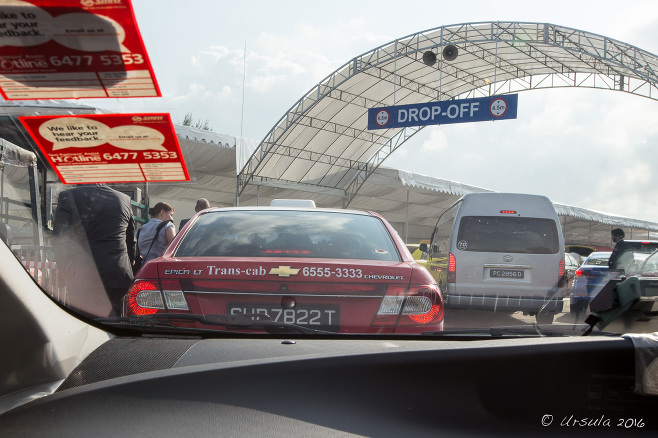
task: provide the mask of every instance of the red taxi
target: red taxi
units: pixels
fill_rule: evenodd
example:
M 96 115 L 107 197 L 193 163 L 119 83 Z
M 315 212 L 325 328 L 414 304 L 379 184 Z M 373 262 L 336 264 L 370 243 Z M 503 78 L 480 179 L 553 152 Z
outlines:
M 125 315 L 130 318 L 164 320 L 174 326 L 226 330 L 274 332 L 292 330 L 315 330 L 345 333 L 418 333 L 443 330 L 443 300 L 436 283 L 426 269 L 415 261 L 397 233 L 380 215 L 369 212 L 312 208 L 258 207 L 212 208 L 198 213 L 176 237 L 161 257 L 147 262 L 138 273 L 126 298 Z

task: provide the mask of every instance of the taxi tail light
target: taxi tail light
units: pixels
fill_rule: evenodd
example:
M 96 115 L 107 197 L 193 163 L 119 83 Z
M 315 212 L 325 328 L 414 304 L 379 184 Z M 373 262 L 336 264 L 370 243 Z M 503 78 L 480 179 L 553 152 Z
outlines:
M 373 326 L 393 326 L 397 323 L 404 301 L 406 293 L 406 287 L 400 286 L 390 286 L 387 290 L 386 295 L 383 297 L 376 315 L 372 323 Z
M 189 311 L 189 307 L 183 291 L 180 282 L 176 280 L 163 280 L 161 283 L 166 306 L 168 310 L 185 311 Z
M 128 313 L 140 316 L 150 315 L 167 309 L 179 311 L 184 310 L 189 310 L 189 306 L 178 281 L 163 281 L 161 289 L 158 280 L 138 280 L 132 286 L 127 295 L 127 299 Z
M 398 325 L 400 326 L 436 324 L 443 320 L 443 303 L 439 292 L 437 286 L 433 285 L 429 285 L 411 289 L 406 299 Z
M 456 260 L 453 254 L 449 253 L 448 267 L 447 278 L 447 282 L 450 283 L 455 283 L 456 281 Z
M 142 316 L 154 314 L 160 310 L 164 309 L 164 302 L 157 281 L 141 280 L 137 280 L 132 286 L 127 295 L 128 312 L 135 315 Z
M 401 326 L 434 324 L 440 322 L 443 318 L 443 304 L 438 289 L 435 285 L 425 285 L 427 286 L 413 287 L 407 292 L 404 287 L 390 287 L 386 295 L 382 299 L 379 308 L 372 325 L 377 326 Z

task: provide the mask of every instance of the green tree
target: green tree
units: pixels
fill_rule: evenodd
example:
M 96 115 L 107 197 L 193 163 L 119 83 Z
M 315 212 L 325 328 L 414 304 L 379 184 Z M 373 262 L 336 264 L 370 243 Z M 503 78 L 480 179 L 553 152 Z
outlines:
M 204 121 L 200 120 L 194 120 L 193 114 L 194 113 L 190 112 L 185 115 L 183 120 L 182 125 L 186 126 L 190 126 L 198 129 L 211 131 L 213 129 L 209 124 L 209 118 Z

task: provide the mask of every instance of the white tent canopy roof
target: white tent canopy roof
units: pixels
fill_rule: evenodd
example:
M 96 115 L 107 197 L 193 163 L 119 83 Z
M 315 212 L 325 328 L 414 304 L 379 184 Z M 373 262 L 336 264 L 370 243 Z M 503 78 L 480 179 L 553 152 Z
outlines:
M 407 242 L 416 242 L 429 238 L 439 216 L 460 197 L 467 193 L 492 191 L 487 189 L 462 183 L 380 166 L 363 185 L 349 206 L 353 209 L 374 211 L 383 215 Z M 191 201 L 201 198 L 207 198 L 213 206 L 235 206 L 236 173 L 240 144 L 248 143 L 238 138 L 176 125 L 176 131 L 188 166 L 195 181 L 191 183 L 161 183 L 149 185 L 148 193 L 152 198 L 172 203 L 177 199 Z M 563 226 L 566 243 L 601 246 L 610 246 L 610 232 L 612 228 L 620 227 L 625 229 L 628 238 L 658 239 L 658 223 L 622 217 L 586 209 L 554 203 Z M 240 197 L 240 205 L 268 205 L 273 198 L 313 199 L 318 207 L 341 208 L 343 197 L 341 191 L 313 186 L 271 181 L 264 185 L 250 184 Z
M 367 130 L 367 114 L 369 108 L 488 96 L 555 87 L 585 87 L 626 92 L 653 99 L 658 98 L 658 58 L 649 52 L 604 36 L 547 23 L 530 23 L 494 21 L 443 26 L 396 39 L 350 60 L 303 95 L 266 135 L 245 165 L 239 168 L 238 191 L 241 195 L 250 184 L 290 184 L 308 185 L 344 193 L 344 206 L 351 205 L 362 185 L 388 156 L 423 127 Z M 433 63 L 423 61 L 428 52 L 437 59 Z M 448 47 L 457 57 L 443 56 Z

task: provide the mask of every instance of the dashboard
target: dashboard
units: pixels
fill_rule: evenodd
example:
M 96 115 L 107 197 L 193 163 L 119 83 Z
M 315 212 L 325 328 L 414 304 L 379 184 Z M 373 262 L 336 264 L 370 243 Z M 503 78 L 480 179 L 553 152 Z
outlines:
M 131 338 L 115 337 L 95 350 L 67 377 L 55 393 L 12 410 L 0 417 L 0 427 L 11 436 L 54 436 L 52 431 L 62 431 L 61 436 L 122 436 L 140 432 L 140 436 L 315 436 L 319 435 L 374 436 L 435 436 L 548 435 L 553 436 L 655 433 L 658 399 L 634 394 L 634 354 L 629 340 L 600 338 L 554 339 L 502 339 L 485 341 L 329 339 L 199 339 L 144 337 Z

